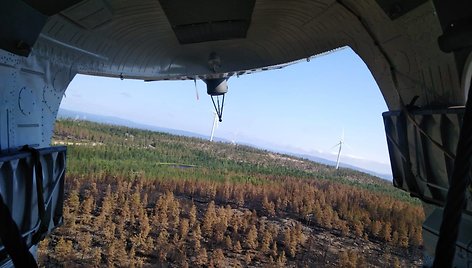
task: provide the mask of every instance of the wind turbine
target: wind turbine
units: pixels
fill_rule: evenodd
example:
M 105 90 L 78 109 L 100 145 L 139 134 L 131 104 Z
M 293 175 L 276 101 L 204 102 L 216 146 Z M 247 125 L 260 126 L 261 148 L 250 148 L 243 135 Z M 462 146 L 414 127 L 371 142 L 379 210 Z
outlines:
M 334 147 L 333 145 L 333 148 L 339 146 L 339 147 L 336 163 L 336 171 L 339 167 L 340 157 L 343 144 L 344 144 L 344 128 L 342 134 L 340 141 L 339 140 L 339 144 L 338 142 Z
M 235 132 L 233 132 L 233 136 L 231 142 L 233 145 L 236 145 L 236 139 L 239 133 L 239 130 Z
M 211 133 L 210 138 L 210 142 L 214 141 L 213 140 L 215 128 L 218 128 L 218 114 L 214 111 L 213 110 L 214 116 L 214 117 Z

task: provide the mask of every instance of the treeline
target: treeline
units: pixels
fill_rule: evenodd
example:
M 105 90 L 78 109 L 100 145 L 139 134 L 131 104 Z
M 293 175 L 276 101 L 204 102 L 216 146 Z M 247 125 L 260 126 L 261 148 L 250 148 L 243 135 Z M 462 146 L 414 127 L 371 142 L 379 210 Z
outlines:
M 141 178 L 128 179 L 105 175 L 99 178 L 77 177 L 69 178 L 66 190 L 68 194 L 65 209 L 65 225 L 49 239 L 41 244 L 41 262 L 46 265 L 103 265 L 128 267 L 147 265 L 171 264 L 176 267 L 201 266 L 210 267 L 245 266 L 252 265 L 273 267 L 326 265 L 336 263 L 344 267 L 387 266 L 395 264 L 414 265 L 420 256 L 422 209 L 416 206 L 351 186 L 340 184 L 287 178 L 277 183 L 258 184 L 187 180 L 152 180 Z M 327 247 L 320 247 L 317 235 L 322 229 L 343 239 L 353 238 L 359 243 L 370 240 L 382 244 L 382 252 L 365 251 L 354 247 L 331 250 Z
M 364 173 L 347 169 L 336 170 L 329 166 L 290 156 L 277 154 L 245 146 L 209 142 L 204 140 L 124 127 L 99 124 L 85 121 L 60 120 L 56 122 L 54 141 L 69 142 L 77 144 L 69 147 L 68 151 L 69 159 L 68 173 L 73 175 L 106 173 L 124 177 L 140 173 L 147 177 L 159 178 L 163 179 L 181 177 L 196 179 L 225 180 L 243 182 L 254 179 L 254 175 L 263 175 L 267 177 L 274 177 L 287 176 L 301 178 L 335 181 L 387 194 L 398 199 L 419 204 L 406 193 L 395 188 L 388 182 Z M 168 165 L 161 165 L 171 163 L 197 166 L 193 170 L 177 169 Z
M 226 267 L 230 266 L 303 267 L 323 266 L 360 267 L 373 266 L 392 267 L 421 265 L 421 227 L 424 217 L 420 204 L 388 183 L 363 173 L 344 169 L 337 171 L 330 167 L 301 159 L 246 147 L 219 143 L 211 143 L 197 139 L 80 121 L 61 120 L 56 123 L 55 142 L 76 144 L 68 148 L 68 166 L 65 190 L 64 224 L 40 245 L 40 262 L 46 266 L 112 266 L 131 267 L 169 265 L 173 267 Z

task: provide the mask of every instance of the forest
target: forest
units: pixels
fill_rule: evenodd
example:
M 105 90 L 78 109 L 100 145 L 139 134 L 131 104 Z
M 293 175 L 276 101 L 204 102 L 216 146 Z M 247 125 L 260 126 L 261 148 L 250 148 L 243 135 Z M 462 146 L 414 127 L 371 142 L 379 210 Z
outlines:
M 68 145 L 68 166 L 65 185 L 64 224 L 39 244 L 39 265 L 48 267 L 95 266 L 139 267 L 145 266 L 170 267 L 388 267 L 422 266 L 422 251 L 421 225 L 424 219 L 423 210 L 419 202 L 392 186 L 390 182 L 359 172 L 347 169 L 336 170 L 332 167 L 290 156 L 228 143 L 213 143 L 203 140 L 117 126 L 64 119 L 57 121 L 52 143 L 56 145 Z

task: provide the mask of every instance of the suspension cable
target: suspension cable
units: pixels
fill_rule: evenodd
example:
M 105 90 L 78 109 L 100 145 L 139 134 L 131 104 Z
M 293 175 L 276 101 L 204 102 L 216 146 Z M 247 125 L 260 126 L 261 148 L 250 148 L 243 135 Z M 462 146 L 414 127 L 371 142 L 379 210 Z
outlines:
M 219 96 L 216 96 L 216 98 L 217 102 L 215 104 L 214 96 L 211 96 L 212 102 L 219 119 L 219 122 L 222 122 L 222 117 L 224 105 L 225 96 L 223 93 L 221 106 L 220 103 Z

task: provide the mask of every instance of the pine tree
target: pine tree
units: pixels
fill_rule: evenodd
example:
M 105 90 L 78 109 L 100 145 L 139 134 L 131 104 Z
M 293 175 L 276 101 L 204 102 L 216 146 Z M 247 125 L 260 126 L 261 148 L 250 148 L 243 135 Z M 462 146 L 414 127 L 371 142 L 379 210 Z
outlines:
M 78 238 L 78 243 L 80 250 L 81 254 L 82 252 L 82 257 L 80 258 L 84 259 L 84 256 L 89 252 L 91 244 L 92 238 L 89 232 L 82 233 L 82 234 L 76 238 Z
M 332 228 L 333 213 L 332 209 L 328 206 L 323 210 L 322 219 L 322 223 L 324 227 L 328 228 Z
M 78 191 L 74 190 L 70 193 L 68 200 L 67 203 L 66 202 L 68 208 L 71 213 L 77 213 L 79 209 L 80 203 Z
M 275 206 L 273 202 L 269 201 L 267 195 L 264 195 L 263 199 L 262 204 L 263 207 L 270 216 L 275 216 Z
M 117 240 L 115 243 L 115 247 L 114 258 L 116 261 L 116 262 L 121 264 L 122 265 L 127 263 L 131 260 L 128 258 L 128 254 L 126 251 L 126 241 L 121 240 Z
M 350 267 L 354 267 L 353 268 L 357 267 L 358 263 L 357 264 L 358 258 L 358 253 L 352 250 L 348 250 L 349 261 Z
M 143 212 L 145 213 L 140 213 L 139 219 L 140 225 L 140 229 L 139 227 L 141 241 L 144 243 L 146 240 L 148 236 L 150 231 L 151 231 L 151 227 L 149 221 L 149 217 L 148 219 L 147 213 Z
M 71 233 L 75 233 L 77 231 L 76 228 L 77 228 L 76 223 L 76 219 L 77 217 L 69 212 L 69 209 L 64 209 L 63 218 L 65 225 L 64 223 L 64 227 L 68 229 Z
M 61 237 L 57 243 L 55 247 L 55 252 L 57 257 L 60 262 L 64 262 L 68 261 L 71 257 L 72 252 L 73 248 L 72 247 L 72 241 L 68 240 L 65 240 Z
M 399 235 L 397 231 L 393 231 L 391 238 L 391 241 L 392 245 L 396 245 L 395 246 L 399 245 Z
M 208 262 L 208 257 L 206 248 L 203 248 L 197 253 L 195 261 L 195 265 L 202 266 L 206 265 Z
M 360 237 L 364 236 L 363 235 L 364 227 L 361 221 L 359 220 L 355 220 L 353 223 L 354 230 L 356 235 Z
M 99 267 L 101 263 L 102 257 L 102 250 L 99 248 L 95 247 L 93 248 L 92 249 L 92 256 L 91 260 L 92 266 L 97 267 Z
M 398 241 L 398 245 L 399 245 L 404 248 L 407 248 L 409 245 L 409 238 L 406 229 L 401 229 L 399 233 Z
M 252 259 L 253 255 L 251 253 L 247 252 L 246 253 L 244 256 L 244 259 L 247 265 L 249 265 L 252 261 Z
M 244 201 L 245 203 L 244 197 L 244 195 L 243 191 L 238 191 L 236 194 L 236 201 L 237 205 L 241 207 L 244 206 Z
M 137 266 L 135 265 L 136 261 L 135 259 L 136 255 L 136 249 L 134 245 L 135 244 L 133 244 L 130 249 L 128 253 L 128 258 L 130 262 L 131 267 L 132 266 Z
M 379 221 L 376 220 L 371 222 L 371 231 L 372 235 L 377 237 L 377 235 L 378 237 L 381 230 L 382 226 L 380 221 Z
M 200 240 L 202 238 L 202 234 L 200 226 L 200 224 L 196 224 L 194 229 L 193 232 L 193 237 L 196 239 Z
M 222 243 L 225 237 L 225 233 L 227 229 L 227 223 L 224 222 L 224 220 L 221 220 L 214 225 L 214 238 L 217 243 Z
M 225 246 L 227 250 L 232 250 L 232 241 L 230 236 L 228 235 L 226 235 L 225 238 Z
M 285 267 L 286 265 L 287 260 L 285 254 L 285 252 L 283 251 L 280 252 L 282 253 L 278 256 L 277 261 L 277 266 L 280 267 Z
M 116 252 L 116 246 L 115 241 L 112 241 L 109 245 L 106 251 L 106 262 L 109 267 L 114 265 L 115 256 Z
M 284 242 L 286 249 L 288 253 L 291 257 L 295 257 L 297 244 L 296 241 L 296 235 L 292 234 L 292 232 L 287 228 L 284 233 Z
M 270 250 L 270 246 L 272 242 L 272 237 L 271 232 L 267 229 L 266 229 L 263 234 L 261 246 L 261 251 L 265 253 L 266 253 Z
M 339 254 L 338 258 L 340 267 L 341 266 L 342 267 L 348 267 L 350 265 L 349 256 L 347 252 L 348 251 L 343 251 Z
M 258 245 L 257 239 L 258 239 L 257 229 L 255 225 L 252 225 L 247 235 L 246 240 L 246 246 L 251 249 L 256 249 Z
M 274 267 L 274 260 L 272 256 L 269 256 L 268 262 L 269 266 L 270 267 Z
M 402 267 L 401 263 L 398 257 L 395 256 L 393 262 L 393 266 L 394 268 L 398 268 Z
M 242 252 L 242 248 L 240 242 L 238 241 L 237 240 L 234 246 L 234 250 L 236 253 L 240 253 Z
M 111 187 L 112 186 L 108 185 L 106 193 L 104 198 L 102 202 L 100 214 L 101 215 L 105 216 L 103 217 L 111 216 L 111 213 L 113 209 L 114 202 L 111 191 Z
M 80 211 L 83 218 L 84 223 L 88 223 L 90 219 L 90 213 L 91 213 L 93 208 L 94 202 L 93 195 L 92 197 L 89 193 L 85 198 L 85 199 L 81 204 Z
M 187 219 L 183 219 L 180 221 L 179 230 L 179 234 L 181 238 L 181 239 L 185 239 L 189 231 L 189 220 Z
M 414 246 L 420 246 L 422 243 L 422 232 L 418 228 L 414 228 L 412 232 L 411 231 L 409 236 L 410 240 L 410 244 L 412 244 Z
M 168 238 L 169 240 L 169 234 L 164 228 L 159 234 L 156 245 L 157 251 L 157 255 L 160 262 L 164 262 L 167 260 L 167 256 L 169 251 Z
M 303 239 L 303 228 L 301 223 L 300 222 L 296 222 L 294 230 L 292 232 L 292 240 L 295 240 L 295 243 L 300 243 Z
M 192 201 L 192 206 L 189 213 L 189 223 L 192 228 L 196 223 L 197 221 L 197 210 L 195 204 L 194 205 Z
M 125 199 L 120 207 L 121 207 L 121 214 L 120 212 L 121 217 L 119 217 L 119 220 L 125 222 L 130 220 L 131 214 L 130 209 L 130 205 L 128 201 L 128 199 Z
M 223 251 L 221 249 L 217 249 L 213 251 L 212 258 L 213 262 L 216 267 L 226 267 L 225 262 L 225 257 Z
M 382 230 L 381 235 L 384 240 L 384 241 L 389 242 L 391 241 L 391 224 L 388 222 L 386 222 L 383 226 Z
M 277 243 L 275 240 L 272 244 L 271 251 L 271 257 L 272 255 L 275 259 L 278 255 L 278 252 Z
M 350 230 L 346 222 L 344 221 L 342 221 L 338 224 L 340 225 L 340 229 L 342 236 L 346 236 L 348 235 Z
M 174 198 L 174 197 L 171 192 L 171 201 L 168 203 L 170 203 L 169 210 L 171 221 L 172 226 L 176 229 L 179 227 L 180 219 L 180 205 L 178 200 Z
M 201 245 L 200 241 L 202 238 L 200 226 L 201 225 L 197 223 L 194 228 L 192 233 L 193 233 L 192 239 L 194 251 L 197 253 L 201 250 Z
M 103 228 L 104 240 L 109 243 L 115 241 L 115 235 L 116 225 L 114 224 L 106 224 Z M 100 228 L 99 226 L 98 228 Z
M 202 230 L 206 236 L 211 236 L 212 232 L 213 225 L 216 219 L 216 214 L 215 205 L 214 201 L 211 201 L 208 205 L 207 210 L 204 217 L 203 223 Z

